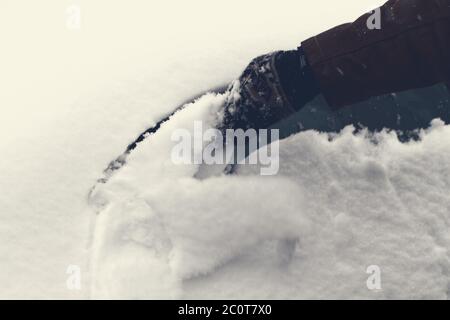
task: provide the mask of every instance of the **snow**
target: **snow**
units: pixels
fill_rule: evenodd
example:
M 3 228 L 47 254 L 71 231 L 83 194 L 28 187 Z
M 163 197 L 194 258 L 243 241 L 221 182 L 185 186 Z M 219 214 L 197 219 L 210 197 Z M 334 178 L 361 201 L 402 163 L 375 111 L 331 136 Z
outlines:
M 126 166 L 93 192 L 92 204 L 98 214 L 94 235 L 92 268 L 95 275 L 92 285 L 93 298 L 247 298 L 306 299 L 329 298 L 447 298 L 450 270 L 448 250 L 450 238 L 448 234 L 449 223 L 450 197 L 447 191 L 450 185 L 448 156 L 450 127 L 435 119 L 427 131 L 422 131 L 418 142 L 400 143 L 395 133 L 386 131 L 372 135 L 367 132 L 353 134 L 354 128 L 348 127 L 338 134 L 331 136 L 313 131 L 304 132 L 284 140 L 280 145 L 280 173 L 272 177 L 261 176 L 258 166 L 239 165 L 236 176 L 220 176 L 199 180 L 194 177 L 199 165 L 176 165 L 171 160 L 171 134 L 175 128 L 193 129 L 192 124 L 202 116 L 206 123 L 212 123 L 224 95 L 209 94 L 178 113 L 138 147 L 131 155 Z M 366 285 L 368 266 L 377 265 L 382 272 L 382 290 L 370 291 Z
M 341 23 L 353 20 L 369 6 L 376 7 L 383 1 L 293 1 L 228 1 L 222 4 L 205 0 L 152 2 L 140 1 L 72 0 L 82 11 L 81 30 L 67 30 L 65 23 L 67 3 L 55 0 L 36 3 L 30 0 L 3 0 L 0 6 L 0 35 L 2 39 L 1 75 L 0 168 L 0 298 L 187 298 L 358 298 L 447 298 L 449 287 L 449 194 L 449 128 L 436 121 L 419 142 L 401 145 L 391 132 L 378 135 L 376 145 L 363 135 L 353 135 L 349 128 L 329 142 L 328 136 L 310 131 L 284 140 L 280 146 L 280 175 L 261 178 L 258 167 L 240 167 L 238 176 L 216 177 L 200 180 L 193 178 L 196 166 L 175 166 L 168 160 L 171 128 L 201 119 L 212 123 L 223 96 L 209 95 L 184 112 L 176 115 L 171 123 L 132 154 L 127 165 L 88 202 L 88 192 L 105 167 L 143 130 L 192 96 L 232 81 L 253 57 L 271 50 L 293 48 L 303 39 Z M 366 267 L 378 264 L 382 277 L 382 291 L 369 291 L 366 286 Z M 66 269 L 71 265 L 81 266 L 82 290 L 68 290 Z

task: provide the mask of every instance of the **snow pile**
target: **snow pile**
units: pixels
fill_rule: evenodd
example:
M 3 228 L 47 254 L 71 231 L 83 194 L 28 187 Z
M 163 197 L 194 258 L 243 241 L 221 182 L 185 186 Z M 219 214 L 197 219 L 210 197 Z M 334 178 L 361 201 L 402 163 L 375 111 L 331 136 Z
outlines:
M 3 43 L 0 64 L 0 127 L 2 155 L 0 159 L 0 298 L 89 298 L 90 279 L 97 279 L 93 284 L 95 296 L 170 297 L 268 296 L 311 297 L 374 295 L 365 288 L 366 273 L 362 265 L 379 263 L 383 273 L 383 297 L 400 296 L 400 285 L 392 280 L 404 281 L 404 296 L 445 296 L 448 243 L 442 235 L 447 228 L 445 203 L 447 187 L 448 128 L 436 127 L 426 134 L 422 143 L 400 146 L 389 134 L 377 148 L 347 132 L 331 143 L 316 133 L 302 134 L 283 143 L 280 176 L 260 178 L 258 168 L 241 168 L 240 177 L 225 177 L 199 181 L 192 178 L 195 167 L 175 167 L 168 160 L 168 131 L 130 157 L 130 166 L 117 175 L 117 180 L 98 193 L 97 201 L 106 205 L 97 223 L 92 261 L 97 278 L 87 267 L 89 220 L 94 217 L 86 201 L 86 194 L 107 164 L 124 150 L 137 135 L 181 103 L 201 92 L 227 83 L 237 76 L 253 57 L 270 51 L 295 48 L 300 41 L 334 26 L 353 20 L 363 12 L 381 4 L 384 0 L 342 1 L 274 0 L 230 0 L 225 4 L 206 0 L 184 1 L 56 1 L 3 0 L 0 5 L 0 32 Z M 358 203 L 365 201 L 364 188 L 371 192 L 375 187 L 364 180 L 369 170 L 375 178 L 381 163 L 386 179 L 372 180 L 382 185 L 387 178 L 394 187 L 375 191 L 367 207 L 358 212 Z M 67 5 L 78 5 L 81 10 L 81 30 L 66 29 Z M 69 290 L 66 285 L 68 265 L 81 267 L 82 290 Z M 205 109 L 200 108 L 190 119 L 209 117 Z M 221 103 L 220 97 L 210 96 L 204 104 Z M 371 159 L 375 164 L 370 170 L 362 164 Z M 362 157 L 347 163 L 351 153 Z M 388 212 L 388 205 L 394 206 L 396 211 Z M 391 226 L 387 221 L 395 218 L 397 222 Z
M 209 94 L 177 114 L 155 134 L 141 144 L 129 157 L 128 162 L 107 184 L 99 186 L 92 194 L 92 206 L 98 214 L 92 241 L 93 298 L 417 298 L 447 298 L 450 275 L 449 245 L 450 207 L 450 162 L 450 127 L 435 119 L 429 130 L 421 132 L 421 141 L 401 144 L 394 133 L 386 132 L 371 135 L 366 132 L 355 134 L 350 126 L 333 137 L 313 131 L 301 133 L 282 141 L 280 145 L 280 172 L 276 176 L 262 177 L 257 166 L 239 166 L 236 176 L 222 176 L 199 180 L 194 177 L 198 165 L 175 165 L 170 158 L 173 143 L 170 138 L 174 129 L 181 128 L 192 130 L 192 123 L 199 119 L 212 125 L 225 96 Z M 375 265 L 380 268 L 382 289 L 373 291 L 367 288 L 367 266 Z

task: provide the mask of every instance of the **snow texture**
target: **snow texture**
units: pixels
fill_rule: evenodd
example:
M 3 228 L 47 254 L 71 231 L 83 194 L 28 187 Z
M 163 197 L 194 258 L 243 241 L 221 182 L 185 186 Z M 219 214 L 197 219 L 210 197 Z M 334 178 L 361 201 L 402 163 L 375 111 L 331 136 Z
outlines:
M 280 175 L 262 178 L 257 167 L 240 167 L 237 176 L 223 176 L 200 180 L 193 178 L 196 166 L 174 166 L 169 159 L 171 125 L 189 126 L 194 119 L 212 120 L 224 97 L 211 94 L 196 102 L 189 112 L 179 113 L 164 129 L 130 155 L 129 163 L 107 184 L 95 191 L 89 204 L 87 194 L 107 164 L 144 130 L 192 96 L 234 80 L 252 58 L 268 51 L 295 48 L 301 40 L 339 24 L 350 21 L 384 1 L 298 1 L 230 0 L 222 4 L 204 0 L 180 1 L 72 1 L 80 6 L 82 17 L 80 30 L 68 30 L 65 23 L 67 3 L 63 1 L 2 0 L 0 7 L 0 34 L 2 41 L 0 84 L 0 149 L 0 298 L 181 298 L 449 298 L 449 184 L 450 128 L 436 120 L 420 141 L 401 145 L 393 134 L 385 132 L 373 137 L 353 134 L 349 128 L 330 140 L 327 135 L 309 131 L 284 140 L 280 146 Z M 383 290 L 369 291 L 366 286 L 368 265 L 380 266 Z M 81 269 L 82 290 L 68 290 L 66 267 L 77 264 Z
M 193 121 L 202 119 L 211 124 L 225 96 L 209 94 L 179 112 L 156 133 L 143 142 L 131 155 L 127 164 L 105 185 L 98 186 L 91 199 L 98 213 L 93 242 L 93 298 L 268 298 L 285 299 L 308 298 L 447 298 L 450 277 L 449 244 L 450 204 L 449 185 L 450 127 L 435 119 L 429 129 L 421 132 L 421 141 L 401 144 L 394 132 L 369 133 L 364 131 L 356 134 L 351 126 L 334 136 L 311 131 L 301 133 L 282 141 L 280 147 L 280 173 L 275 177 L 261 177 L 257 166 L 240 165 L 235 176 L 213 177 L 199 181 L 194 176 L 198 166 L 176 165 L 171 160 L 171 133 L 178 128 L 192 129 Z M 382 289 L 375 291 L 368 290 L 366 269 L 372 265 L 379 266 L 382 276 Z

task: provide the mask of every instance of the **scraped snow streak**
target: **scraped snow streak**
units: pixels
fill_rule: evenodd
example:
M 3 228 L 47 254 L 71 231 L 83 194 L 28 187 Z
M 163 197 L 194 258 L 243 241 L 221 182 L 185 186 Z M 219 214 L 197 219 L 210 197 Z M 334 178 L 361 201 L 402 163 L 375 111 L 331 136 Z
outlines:
M 230 0 L 222 4 L 204 0 L 164 2 L 148 1 L 80 1 L 82 24 L 80 31 L 67 30 L 64 22 L 65 2 L 49 1 L 44 4 L 25 0 L 1 1 L 0 33 L 3 42 L 0 80 L 1 132 L 0 192 L 0 298 L 374 298 L 448 298 L 450 291 L 450 127 L 435 119 L 418 141 L 401 144 L 393 132 L 355 134 L 350 126 L 334 136 L 313 131 L 299 133 L 280 142 L 280 174 L 269 177 L 260 176 L 258 166 L 239 166 L 234 175 L 222 175 L 200 180 L 195 177 L 198 165 L 174 165 L 170 158 L 173 128 L 192 129 L 194 120 L 204 120 L 205 127 L 213 126 L 226 96 L 209 93 L 176 114 L 128 157 L 127 165 L 113 175 L 108 183 L 97 185 L 88 199 L 88 192 L 109 161 L 117 157 L 136 136 L 188 98 L 235 79 L 252 57 L 273 50 L 295 48 L 301 40 L 354 18 L 382 1 L 261 1 Z M 70 264 L 81 267 L 81 290 L 69 290 L 66 284 Z M 381 290 L 368 290 L 366 267 L 374 265 L 380 267 Z

